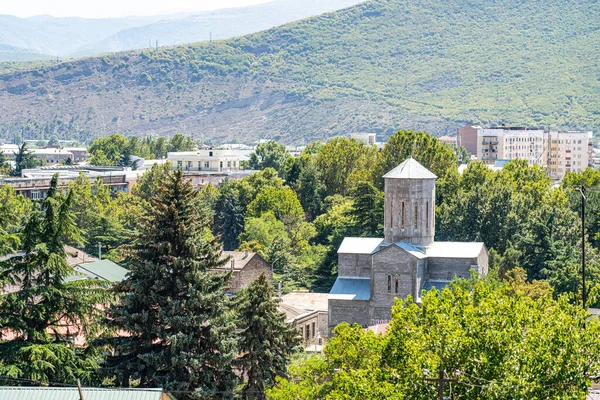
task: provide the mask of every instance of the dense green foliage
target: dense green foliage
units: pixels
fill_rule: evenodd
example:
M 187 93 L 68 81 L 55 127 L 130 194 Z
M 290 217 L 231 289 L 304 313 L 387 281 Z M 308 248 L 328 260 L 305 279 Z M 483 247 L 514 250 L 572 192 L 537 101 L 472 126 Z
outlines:
M 157 194 L 151 199 L 148 214 L 139 220 L 135 237 L 130 247 L 131 273 L 116 288 L 121 297 L 119 302 L 112 310 L 108 325 L 114 330 L 128 332 L 129 336 L 112 337 L 107 341 L 119 353 L 107 358 L 104 370 L 108 375 L 116 377 L 118 384 L 128 387 L 134 380 L 142 387 L 162 387 L 183 399 L 194 398 L 194 390 L 200 398 L 213 396 L 219 392 L 232 392 L 236 382 L 231 365 L 235 355 L 235 327 L 228 300 L 225 293 L 230 276 L 226 274 L 212 274 L 207 270 L 223 265 L 218 244 L 207 234 L 208 220 L 198 204 L 198 197 L 190 182 L 185 180 L 181 170 L 177 170 L 162 181 Z
M 269 391 L 269 398 L 276 400 L 310 399 L 374 398 L 423 400 L 437 398 L 437 383 L 426 382 L 423 378 L 436 378 L 440 369 L 458 382 L 446 385 L 445 397 L 462 399 L 584 399 L 592 378 L 600 366 L 600 319 L 590 319 L 586 311 L 570 303 L 565 295 L 555 300 L 547 286 L 540 282 L 526 283 L 522 274 L 516 271 L 504 284 L 495 281 L 457 282 L 440 292 L 434 289 L 425 294 L 420 306 L 411 299 L 397 300 L 390 325 L 385 335 L 377 335 L 358 326 L 340 325 L 325 348 L 323 357 L 317 356 L 296 362 L 290 369 L 292 381 L 279 379 L 276 387 Z
M 437 134 L 447 133 L 463 123 L 511 124 L 565 128 L 600 129 L 598 46 L 600 13 L 595 0 L 553 2 L 462 0 L 455 1 L 373 0 L 342 10 L 238 38 L 214 42 L 106 55 L 5 75 L 0 83 L 1 120 L 0 131 L 39 137 L 55 134 L 84 141 L 113 131 L 134 134 L 181 132 L 224 141 L 272 138 L 297 143 L 355 132 L 375 132 L 386 136 L 401 128 L 417 127 Z M 57 97 L 69 99 L 59 110 L 52 99 Z
M 286 149 L 285 145 L 278 143 L 272 140 L 268 142 L 259 144 L 256 149 L 252 154 L 249 161 L 249 165 L 250 169 L 261 170 L 267 168 L 272 168 L 283 178 L 285 178 L 285 170 L 286 162 L 290 156 L 289 152 Z
M 238 327 L 240 334 L 238 349 L 242 354 L 236 361 L 243 376 L 247 376 L 247 380 L 241 392 L 242 398 L 259 400 L 266 399 L 265 389 L 273 384 L 276 377 L 283 377 L 286 373 L 287 362 L 295 345 L 299 344 L 298 331 L 285 321 L 285 316 L 277 309 L 279 301 L 275 296 L 275 291 L 263 273 L 257 280 L 253 282 L 241 294 L 239 300 L 239 322 Z
M 99 356 L 94 350 L 72 345 L 72 336 L 84 335 L 86 339 L 93 339 L 98 332 L 98 322 L 103 313 L 101 308 L 110 298 L 102 281 L 75 278 L 79 275 L 68 265 L 64 244 L 78 242 L 80 238 L 72 209 L 72 191 L 64 196 L 57 191 L 57 176 L 52 181 L 47 195 L 40 207 L 32 207 L 28 212 L 22 243 L 23 256 L 16 256 L 0 262 L 0 324 L 2 331 L 0 338 L 0 381 L 13 383 L 10 378 L 29 380 L 46 384 L 54 382 L 73 382 L 78 378 L 88 384 L 100 383 L 96 372 Z M 17 198 L 0 211 L 2 215 L 10 210 L 23 213 L 22 201 Z M 0 231 L 0 245 L 5 234 Z
M 120 166 L 137 168 L 137 164 L 132 159 L 132 155 L 146 159 L 159 159 L 166 158 L 167 152 L 191 151 L 197 149 L 191 137 L 186 137 L 180 134 L 176 134 L 172 138 L 168 140 L 162 137 L 156 139 L 149 137 L 141 139 L 135 136 L 128 138 L 119 134 L 114 134 L 110 136 L 97 139 L 93 142 L 89 149 L 89 161 L 91 165 L 102 166 Z

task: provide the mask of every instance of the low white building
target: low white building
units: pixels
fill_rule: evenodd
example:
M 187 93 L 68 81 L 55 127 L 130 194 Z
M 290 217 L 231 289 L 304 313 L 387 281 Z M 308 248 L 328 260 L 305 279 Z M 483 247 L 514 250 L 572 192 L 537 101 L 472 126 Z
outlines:
M 173 168 L 181 168 L 185 171 L 198 171 L 213 172 L 236 171 L 240 171 L 240 161 L 246 159 L 246 157 L 237 153 L 233 150 L 227 149 L 202 149 L 200 150 L 185 152 L 171 152 L 167 153 L 167 159 L 173 166 Z

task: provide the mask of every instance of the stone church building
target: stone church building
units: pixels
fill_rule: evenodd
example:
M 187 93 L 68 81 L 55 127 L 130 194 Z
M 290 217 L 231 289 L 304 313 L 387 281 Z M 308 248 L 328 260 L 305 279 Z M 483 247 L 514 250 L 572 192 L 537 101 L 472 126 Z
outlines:
M 328 296 L 329 331 L 342 322 L 357 323 L 364 327 L 388 322 L 391 318 L 391 310 L 395 297 L 404 298 L 410 295 L 419 303 L 422 291 L 435 287 L 442 290 L 454 277 L 470 277 L 472 270 L 482 277 L 488 273 L 488 254 L 484 243 L 454 242 L 435 242 L 435 198 L 436 176 L 411 157 L 385 175 L 384 226 L 384 238 L 360 238 L 346 237 L 338 249 L 338 277 Z

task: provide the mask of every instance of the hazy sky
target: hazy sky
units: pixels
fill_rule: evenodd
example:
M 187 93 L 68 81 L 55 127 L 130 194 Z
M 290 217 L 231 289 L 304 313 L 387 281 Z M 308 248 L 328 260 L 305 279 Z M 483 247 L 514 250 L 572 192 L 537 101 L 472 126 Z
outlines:
M 75 16 L 94 18 L 134 16 L 144 16 L 182 12 L 207 10 L 243 6 L 267 2 L 271 0 L 0 0 L 0 14 L 15 15 L 21 17 L 26 17 L 40 15 L 50 15 L 58 17 Z

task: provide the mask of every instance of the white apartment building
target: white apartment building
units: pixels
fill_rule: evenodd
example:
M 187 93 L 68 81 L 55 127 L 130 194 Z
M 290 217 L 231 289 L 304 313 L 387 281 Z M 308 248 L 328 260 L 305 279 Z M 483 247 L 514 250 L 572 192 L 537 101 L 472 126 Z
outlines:
M 185 171 L 223 172 L 224 171 L 240 171 L 240 159 L 245 159 L 234 151 L 227 149 L 202 149 L 200 150 L 185 152 L 171 152 L 167 153 L 167 160 L 172 164 L 174 168 L 181 168 Z
M 549 148 L 547 164 L 549 175 L 552 179 L 561 179 L 567 172 L 580 172 L 589 166 L 593 166 L 593 133 L 590 131 L 586 132 L 574 131 L 550 131 L 548 135 Z
M 567 172 L 579 172 L 591 165 L 593 145 L 592 141 L 593 135 L 591 131 L 546 131 L 542 129 L 515 127 L 497 127 L 489 128 L 475 127 L 477 134 L 477 158 L 487 164 L 493 165 L 501 161 L 506 161 L 516 159 L 526 159 L 530 165 L 540 165 L 546 168 L 549 176 L 555 180 L 561 180 Z

